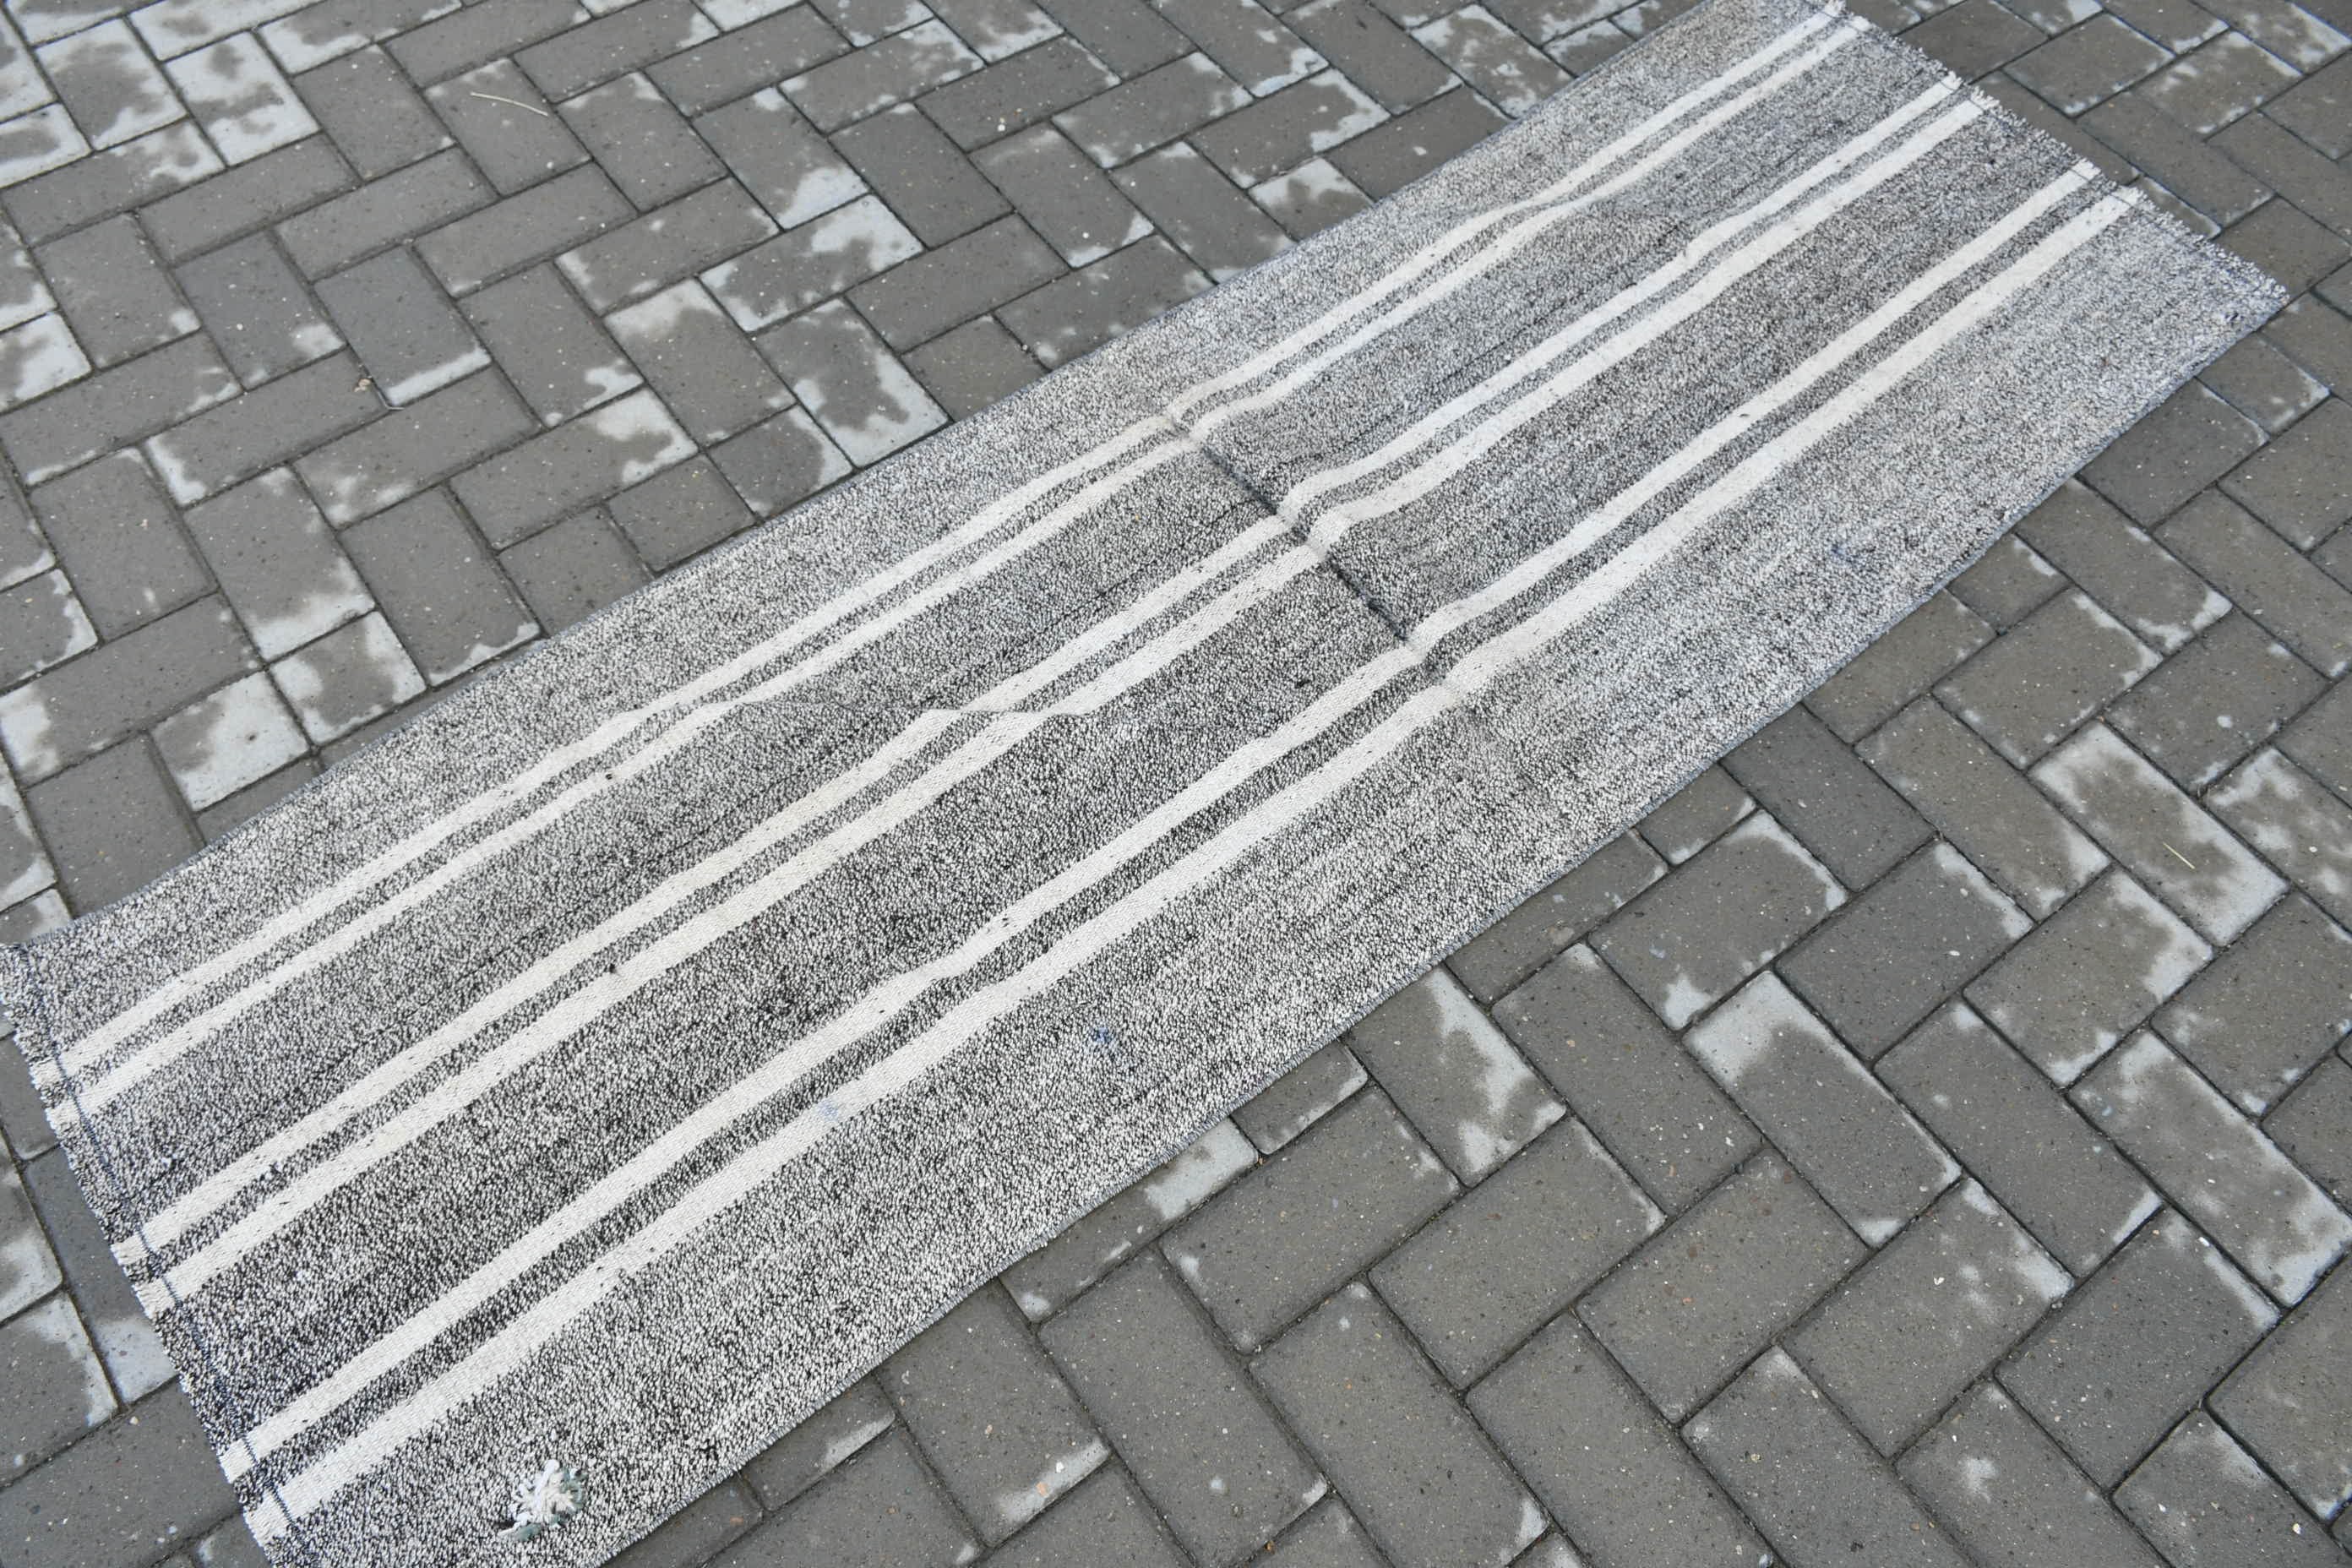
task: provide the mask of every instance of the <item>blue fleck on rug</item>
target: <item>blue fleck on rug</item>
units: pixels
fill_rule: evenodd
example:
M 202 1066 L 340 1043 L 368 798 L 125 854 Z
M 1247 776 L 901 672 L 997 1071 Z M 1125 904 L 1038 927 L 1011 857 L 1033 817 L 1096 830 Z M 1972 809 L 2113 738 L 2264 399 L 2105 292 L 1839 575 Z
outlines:
M 731 1471 L 983 1281 L 1167 1155 L 1793 702 L 1963 566 L 2103 445 L 2275 309 L 2276 289 L 1863 23 L 1799 0 L 1714 0 L 1395 197 L 631 597 L 350 761 L 141 894 L 6 956 L 1 987 L 59 1134 L 271 1554 L 282 1564 L 585 1564 L 603 1560 Z

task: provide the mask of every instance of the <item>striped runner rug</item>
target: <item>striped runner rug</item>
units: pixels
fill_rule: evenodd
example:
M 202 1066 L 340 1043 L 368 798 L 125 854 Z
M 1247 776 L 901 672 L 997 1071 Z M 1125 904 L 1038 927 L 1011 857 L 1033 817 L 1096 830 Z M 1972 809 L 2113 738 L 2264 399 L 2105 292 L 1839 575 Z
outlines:
M 615 606 L 354 759 L 138 896 L 6 956 L 4 989 L 58 1131 L 272 1556 L 282 1564 L 589 1563 L 605 1557 L 733 1469 L 987 1279 L 1177 1148 L 1781 710 L 1940 584 L 2116 433 L 2276 308 L 2277 290 L 1863 23 L 1799 0 L 1715 0 L 1401 195 Z

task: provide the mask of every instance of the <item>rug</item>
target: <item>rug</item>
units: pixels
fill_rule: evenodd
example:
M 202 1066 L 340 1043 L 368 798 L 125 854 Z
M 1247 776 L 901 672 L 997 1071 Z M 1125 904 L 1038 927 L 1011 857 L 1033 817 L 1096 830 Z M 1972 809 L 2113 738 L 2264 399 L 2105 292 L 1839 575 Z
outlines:
M 1714 0 L 1400 195 L 635 595 L 355 757 L 141 894 L 6 956 L 1 985 L 56 1127 L 271 1555 L 282 1564 L 588 1564 L 652 1529 L 1016 1258 L 1178 1148 L 1787 707 L 1943 583 L 2109 439 L 2276 308 L 2276 289 L 1860 21 L 1795 0 Z

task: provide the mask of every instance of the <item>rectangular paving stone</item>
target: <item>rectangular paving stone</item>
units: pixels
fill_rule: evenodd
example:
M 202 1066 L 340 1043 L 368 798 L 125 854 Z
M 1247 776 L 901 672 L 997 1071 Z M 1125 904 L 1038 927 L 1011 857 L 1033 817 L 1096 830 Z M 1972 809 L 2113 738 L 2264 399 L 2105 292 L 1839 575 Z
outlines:
M 1475 1184 L 1564 1114 L 1564 1109 L 1496 1026 L 1442 968 L 1403 989 L 1350 1028 L 1348 1038 L 1358 1057 L 1461 1179 Z
M 1936 688 L 1938 696 L 2014 765 L 2022 767 L 2040 758 L 2091 715 L 2154 669 L 2159 658 L 2121 623 L 2080 592 L 2068 592 L 2051 600 L 2011 632 L 1982 649 Z
M 760 352 L 788 382 L 795 396 L 845 455 L 859 465 L 876 461 L 946 422 L 946 416 L 848 303 L 836 300 L 789 320 L 756 339 Z
M 1882 1247 L 1960 1173 L 1957 1165 L 1867 1070 L 1771 973 L 1751 982 L 1689 1034 L 1685 1044 L 1746 1113 L 1867 1243 Z
M 650 580 L 645 565 L 603 509 L 590 509 L 545 530 L 500 553 L 499 563 L 543 629 L 551 635 L 604 608 Z
M 2200 375 L 2218 394 L 2275 437 L 2327 397 L 2327 388 L 2270 340 L 2259 332 L 2225 353 Z
M 1558 1125 L 1500 1169 L 1466 1202 L 1451 1206 L 1373 1268 L 1370 1281 L 1454 1385 L 1467 1385 L 1541 1326 L 1566 1310 L 1574 1299 L 1663 1225 L 1664 1217 L 1580 1124 Z
M 2342 1205 L 2352 1203 L 2352 1069 L 2339 1058 L 2331 1056 L 2321 1062 L 2263 1123 L 2265 1131 Z
M 2111 1488 L 2221 1373 L 2237 1362 L 2276 1321 L 2276 1309 L 2189 1222 L 2168 1209 L 2156 1217 L 2013 1352 L 1999 1373 L 2003 1389 L 2042 1424 L 2099 1485 Z
M 1250 185 L 1291 169 L 1313 156 L 1326 153 L 1388 119 L 1387 111 L 1346 78 L 1332 70 L 1286 88 L 1218 121 L 1192 138 L 1196 148 L 1240 184 Z
M 488 364 L 488 355 L 466 322 L 409 250 L 391 250 L 318 283 L 319 296 L 341 330 L 346 342 L 386 401 L 396 406 L 412 402 Z
M 2278 741 L 2278 749 L 2310 774 L 2352 803 L 2352 685 L 2339 684 L 2293 723 Z
M 257 234 L 184 264 L 177 270 L 178 280 L 215 344 L 248 387 L 342 347 L 341 336 L 310 298 L 300 279 L 270 237 Z
M 758 521 L 713 461 L 702 457 L 691 457 L 611 499 L 608 510 L 640 557 L 659 572 L 751 527 Z
M 152 737 L 164 768 L 189 806 L 200 812 L 220 805 L 247 788 L 300 761 L 309 744 L 268 675 L 257 672 L 192 704 L 158 725 Z
M 457 496 L 493 545 L 499 547 L 639 482 L 692 455 L 695 446 L 651 392 L 642 390 L 595 409 L 458 475 L 453 482 Z
M 2225 827 L 2105 726 L 2095 723 L 2032 770 L 2033 780 L 2112 854 L 2210 941 L 2219 943 L 2232 942 L 2284 890 L 2285 884 Z
M 682 116 L 644 74 L 632 73 L 564 102 L 561 107 L 566 122 L 589 149 L 597 163 L 635 205 L 646 209 L 677 198 L 723 174 L 724 167 Z
M 2352 667 L 2352 595 L 2234 502 L 2218 494 L 2206 494 L 2186 507 L 2158 532 L 2161 542 L 2229 595 L 2235 604 L 2324 674 L 2334 679 Z
M 2105 499 L 2078 480 L 2071 479 L 2018 525 L 2018 535 L 2056 565 L 2143 641 L 2169 655 L 2228 611 L 2229 600 L 2178 561 Z
M 510 195 L 588 160 L 588 153 L 526 75 L 510 60 L 499 60 L 427 89 L 427 99 L 475 164 L 503 196 Z
M 1877 1063 L 1877 1073 L 1936 1136 L 2076 1276 L 2087 1275 L 2124 1242 L 2159 1205 L 2155 1190 L 2022 1058 L 1964 1004 L 1954 1004 Z
M 228 609 L 215 598 L 194 603 L 91 650 L 0 696 L 0 741 L 19 780 L 27 783 L 47 776 L 176 710 L 201 694 L 253 668 L 251 657 Z
M 2200 791 L 2267 739 L 2326 689 L 2325 681 L 2245 616 L 2231 616 L 2211 626 L 2121 700 L 2108 714 L 2108 722 L 2185 790 Z
M 36 484 L 101 453 L 120 448 L 236 395 L 238 382 L 202 336 L 192 336 L 63 388 L 27 406 L 0 416 L 0 442 L 26 484 Z
M 1205 55 L 1194 53 L 1165 64 L 1054 117 L 1054 121 L 1098 164 L 1111 168 L 1192 132 L 1249 103 L 1247 91 L 1221 70 Z
M 2070 1084 L 2189 979 L 2211 957 L 2211 950 L 2196 932 L 2123 870 L 2113 870 L 2021 943 L 1967 989 L 1967 999 L 2058 1084 Z
M 2263 444 L 2262 430 L 2193 380 L 2132 427 L 2085 467 L 2082 478 L 2141 526 L 2152 529 Z
M 1043 125 L 1001 139 L 978 154 L 972 162 L 1072 267 L 1084 267 L 1151 233 L 1151 226 L 1121 192 L 1054 126 Z M 867 170 L 868 179 L 883 188 L 875 171 Z
M 1192 46 L 1186 38 L 1141 0 L 1041 0 L 1042 8 L 1091 52 L 1123 78 L 1133 79 L 1186 53 Z
M 385 47 L 414 80 L 428 85 L 568 29 L 583 18 L 579 0 L 483 0 L 393 37 Z
M 2072 1288 L 2071 1276 L 1975 1183 L 1963 1180 L 1849 1279 L 1786 1341 L 1788 1351 L 1881 1454 L 1895 1458 Z
M 40 247 L 39 260 L 77 341 L 93 363 L 107 365 L 196 330 L 197 317 L 181 299 L 132 219 L 122 217 L 98 224 Z
M 780 225 L 791 229 L 867 193 L 864 182 L 780 92 L 772 88 L 699 118 L 696 125 L 730 169 Z
M 992 1542 L 1004 1539 L 1079 1483 L 1108 1457 L 1108 1448 L 1001 1287 L 983 1286 L 936 1324 L 889 1357 L 879 1381 L 935 1471 L 964 1512 Z
M 1412 35 L 1452 68 L 1479 96 L 1508 116 L 1522 116 L 1569 81 L 1569 74 L 1483 5 L 1472 4 L 1415 27 Z
M 1059 1504 L 1003 1545 L 992 1559 L 1011 1568 L 1057 1568 L 1102 1560 L 1135 1564 L 1135 1568 L 1187 1568 L 1184 1560 L 1122 1468 L 1116 1461 L 1105 1464 Z
M 1158 10 L 1255 97 L 1263 97 L 1324 67 L 1324 58 L 1255 0 L 1160 0 Z
M 2067 116 L 2078 114 L 2162 66 L 2168 58 L 2161 47 L 2113 17 L 2103 14 L 2010 63 L 2009 72 Z
M 2278 751 L 2265 748 L 2208 795 L 2207 803 L 2228 824 L 2339 921 L 2352 919 L 2352 810 Z
M 416 250 L 447 289 L 460 295 L 595 240 L 628 222 L 635 212 L 600 170 L 590 165 L 564 174 L 423 237 Z
M 370 421 L 383 411 L 383 402 L 346 352 L 282 376 L 197 415 L 150 438 L 145 448 L 174 500 L 188 505 Z
M 1665 800 L 1654 807 L 1635 826 L 1635 830 L 1671 864 L 1680 865 L 1753 812 L 1756 804 L 1719 764 L 1706 768 Z
M 313 449 L 294 464 L 331 522 L 341 527 L 424 490 L 538 429 L 537 423 L 494 372 L 473 375 L 401 409 L 394 410 L 344 437 Z
M 1930 823 L 2036 917 L 2046 917 L 2108 862 L 2106 855 L 1977 736 L 1934 701 L 1916 702 L 1870 737 L 1861 747 L 1864 756 L 1926 816 Z
M 998 61 L 1063 33 L 1060 25 L 1027 0 L 943 0 L 929 8 L 986 60 Z
M 320 127 L 298 98 L 268 52 L 250 35 L 236 35 L 173 60 L 166 68 L 173 83 L 215 147 L 231 164 L 242 163 L 319 132 Z M 296 66 L 310 63 L 297 57 Z
M 275 659 L 371 609 L 373 601 L 316 508 L 289 471 L 277 468 L 190 510 L 186 525 L 262 658 Z
M 2082 118 L 2084 127 L 2162 184 L 2165 188 L 2217 223 L 2229 223 L 2255 209 L 2271 193 L 2266 184 L 2137 93 L 2126 92 L 2106 101 Z
M 0 1236 L 5 1236 L 14 1268 L 5 1285 L 0 1285 L 0 1315 L 14 1315 L 58 1289 L 61 1278 L 38 1219 L 26 1196 L 22 1180 L 12 1168 L 0 1173 Z
M 259 30 L 271 53 L 290 70 L 304 70 L 345 52 L 425 23 L 457 8 L 449 0 L 321 0 L 262 26 Z
M 18 679 L 60 662 L 95 645 L 99 639 L 63 572 L 52 570 L 22 583 L 0 595 L 0 669 L 9 680 Z
M 457 149 L 450 149 L 403 168 L 281 222 L 276 230 L 296 264 L 307 276 L 317 278 L 334 272 L 404 238 L 423 234 L 493 201 L 494 194 Z
M 1317 0 L 1286 12 L 1283 20 L 1357 85 L 1367 90 L 1391 113 L 1399 113 L 1446 89 L 1453 75 L 1429 50 L 1367 0 Z
M 29 499 L 83 608 L 102 636 L 115 637 L 209 592 L 211 580 L 178 525 L 177 519 L 147 465 L 134 449 L 112 454 L 33 490 Z
M 1042 121 L 1118 84 L 1118 77 L 1072 38 L 1060 37 L 997 62 L 928 93 L 917 100 L 922 110 L 959 146 L 968 150 Z
M 2066 586 L 2066 580 L 2057 569 L 2012 533 L 1996 542 L 1978 561 L 1952 581 L 1948 591 L 2000 632 L 2011 630 Z
M 336 148 L 364 180 L 376 178 L 450 145 L 453 139 L 409 79 L 381 47 L 371 45 L 295 77 L 291 84 Z
M 733 26 L 716 38 L 651 65 L 646 74 L 682 113 L 693 116 L 797 75 L 847 50 L 848 45 L 811 5 L 796 5 L 746 26 Z
M 133 737 L 28 788 L 26 805 L 54 858 L 60 889 L 77 913 L 85 913 L 130 894 L 184 859 L 199 844 L 184 818 L 184 808 L 145 740 Z
M 1795 1563 L 1831 1562 L 1847 1554 L 1868 1563 L 1961 1567 L 1966 1560 L 1943 1537 L 1887 1467 L 1843 1421 L 1785 1352 L 1771 1349 L 1683 1430 L 1691 1447 L 1747 1512 Z
M 930 1477 L 904 1433 L 893 1432 L 872 1444 L 715 1559 L 711 1568 L 762 1568 L 777 1563 L 820 1562 L 846 1568 L 896 1568 L 901 1563 L 951 1563 L 977 1558 L 982 1547 Z
M 924 245 L 941 245 L 1010 211 L 1004 194 L 969 160 L 915 106 L 901 103 L 834 134 L 832 144 Z
M 406 648 L 428 680 L 436 685 L 536 636 L 539 629 L 445 495 L 437 491 L 425 494 L 345 531 L 341 541 Z
M 712 266 L 776 233 L 777 226 L 743 189 L 730 181 L 722 181 L 561 255 L 558 264 L 593 310 L 602 312 L 649 294 Z
M 224 164 L 191 123 L 183 121 L 106 150 L 8 189 L 0 201 L 26 241 L 37 245 L 76 227 L 142 206 L 219 172 Z
M 928 342 L 906 356 L 907 366 L 935 401 L 953 417 L 963 417 L 996 402 L 1043 376 L 1043 369 L 992 317 L 982 317 Z
M 793 396 L 725 315 L 701 283 L 691 279 L 608 315 L 604 323 L 690 435 L 706 444 L 724 439 L 790 405 Z
M 1027 293 L 1064 270 L 1058 258 L 1016 217 L 1006 217 L 934 251 L 927 251 L 855 288 L 847 297 L 893 349 L 908 350 L 975 316 L 991 311 Z
M 1256 205 L 1188 145 L 1179 142 L 1117 170 L 1116 184 L 1212 280 L 1222 281 L 1278 253 L 1289 244 L 1286 235 Z
M 740 1475 L 760 1500 L 772 1510 L 782 1507 L 895 1426 L 893 1407 L 870 1376 L 855 1383 L 747 1464 Z
M 1853 1050 L 1873 1060 L 2032 929 L 2030 920 L 1948 844 L 1937 843 L 1868 889 L 1780 963 L 1780 973 Z
M 8 1369 L 12 1389 L 11 1423 L 15 1470 L 37 1465 L 111 1415 L 118 1404 L 69 1297 L 58 1291 L 29 1310 L 0 1323 L 0 1365 Z
M 1582 1301 L 1577 1314 L 1670 1420 L 1680 1421 L 1849 1272 L 1868 1251 L 1826 1204 L 1777 1155 L 1768 1151 L 1750 1159 L 1741 1169 L 1660 1233 Z
M 543 424 L 553 426 L 643 384 L 641 374 L 551 266 L 540 266 L 468 297 L 461 307 L 495 357 L 499 367 Z
M 2152 1033 L 2143 1032 L 2089 1073 L 2072 1093 L 2087 1116 L 2273 1295 L 2289 1305 L 2299 1300 L 2352 1242 L 2352 1217 L 2346 1215 L 2263 1134 Z
M 1318 1050 L 1234 1110 L 1232 1119 L 1260 1152 L 1270 1154 L 1291 1142 L 1370 1081 L 1368 1072 L 1342 1042 L 1335 1041 Z
M 166 79 L 142 47 L 130 24 L 111 21 L 37 47 L 36 54 L 57 93 L 94 147 L 108 148 L 183 118 L 183 110 Z
M 1455 1568 L 1465 1563 L 1507 1563 L 1544 1531 L 1544 1515 L 1466 1412 L 1450 1397 L 1433 1372 L 1412 1349 L 1405 1330 L 1369 1289 L 1355 1283 L 1339 1291 L 1257 1358 L 1251 1370 L 1391 1563 L 1401 1568 Z
M 1149 1175 L 1108 1199 L 1003 1273 L 1003 1281 L 1025 1316 L 1035 1321 L 1057 1312 L 1140 1247 L 1148 1247 L 1166 1227 L 1199 1206 L 1256 1163 L 1259 1152 L 1231 1120 L 1217 1123 L 1192 1144 Z
M 1571 1316 L 1561 1316 L 1469 1393 L 1468 1404 L 1481 1424 L 1578 1542 L 1610 1568 L 1686 1568 L 1690 1564 L 1752 1564 L 1769 1556 L 1762 1542 L 1622 1372 Z
M 1679 1213 L 1760 1146 L 1757 1131 L 1642 1002 L 1587 946 L 1572 947 L 1496 1007 L 1496 1020 L 1562 1094 L 1580 1118 L 1665 1209 Z
M 942 24 L 932 19 L 785 80 L 782 85 L 786 97 L 821 131 L 830 132 L 861 117 L 912 98 L 981 68 L 985 63 Z
M 2032 1568 L 2161 1568 L 2161 1561 L 2056 1445 L 1993 1384 L 1980 1386 L 1897 1465 L 1902 1479 L 1928 1505 L 1942 1524 L 1980 1560 Z
M 2154 1020 L 2165 1038 L 2249 1115 L 2260 1116 L 2286 1094 L 2352 1026 L 2352 998 L 2347 998 L 2347 976 L 2352 976 L 2352 938 L 2307 900 L 2292 895 L 2284 900 L 2172 1000 Z
M 2200 1411 L 2183 1422 L 2116 1493 L 2116 1507 L 2179 1568 L 2334 1568 L 2343 1559 L 2318 1521 L 2308 1517 L 2246 1450 Z
M 2299 548 L 2311 549 L 2352 517 L 2352 500 L 2347 500 L 2343 449 L 2352 443 L 2352 405 L 2332 398 L 2319 405 L 2223 479 L 2225 492 Z
M 516 61 L 548 97 L 561 100 L 714 37 L 719 29 L 687 0 L 643 0 L 581 26 L 574 26 L 516 53 Z
M 1627 833 L 1603 843 L 1574 868 L 1448 956 L 1447 965 L 1475 996 L 1491 1004 L 1666 872 L 1666 863 L 1635 835 Z
M 2212 1408 L 2231 1432 L 2291 1488 L 2305 1506 L 2322 1518 L 2333 1516 L 2352 1495 L 2352 1454 L 2343 1443 L 2343 1413 L 2352 1406 L 2352 1276 L 2339 1269 L 2247 1358 L 2212 1396 Z
M 1128 1468 L 1188 1552 L 1202 1562 L 1233 1563 L 1269 1542 L 1325 1489 L 1320 1478 L 1299 1452 L 1192 1299 L 1156 1257 L 1147 1254 L 1088 1293 L 1040 1331 L 1044 1343 Z
M 11 1542 L 11 1568 L 101 1568 L 152 1559 L 160 1542 L 194 1539 L 235 1510 L 235 1500 L 186 1398 L 174 1387 L 151 1396 L 0 1492 L 0 1538 Z
M 713 448 L 710 454 L 730 483 L 759 519 L 771 519 L 793 503 L 851 472 L 853 465 L 804 412 L 795 406 Z
M 1244 1352 L 1258 1348 L 1314 1302 L 1382 1256 L 1444 1205 L 1458 1188 L 1444 1167 L 1380 1091 L 1362 1091 L 1166 1235 L 1161 1247 L 1220 1326 Z
M 730 1479 L 704 1493 L 611 1561 L 614 1568 L 696 1568 L 736 1540 L 760 1520 L 761 1509 L 741 1480 Z
M 1755 814 L 1621 910 L 1595 932 L 1591 944 L 1671 1027 L 1682 1028 L 1844 902 L 1846 895 L 1830 873 L 1767 814 Z
M 1807 698 L 1806 706 L 1841 739 L 1853 743 L 1885 723 L 1994 635 L 1990 627 L 1949 593 L 1939 593 L 1913 611 Z

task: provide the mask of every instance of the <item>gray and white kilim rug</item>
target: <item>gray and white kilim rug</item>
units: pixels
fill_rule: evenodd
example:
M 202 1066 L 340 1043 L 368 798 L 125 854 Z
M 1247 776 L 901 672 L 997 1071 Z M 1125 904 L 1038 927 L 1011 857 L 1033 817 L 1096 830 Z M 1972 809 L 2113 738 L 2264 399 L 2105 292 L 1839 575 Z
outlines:
M 1959 568 L 2108 439 L 2274 309 L 2276 291 L 1861 23 L 1795 0 L 1717 0 L 1399 196 L 633 597 L 346 764 L 145 892 L 6 958 L 5 992 L 73 1163 L 173 1352 L 263 1542 L 285 1564 L 591 1563 L 651 1528 L 1029 1248 L 1178 1147 L 1794 700 Z M 553 1460 L 585 1486 L 582 1512 L 526 1543 L 509 1531 L 518 1489 Z

